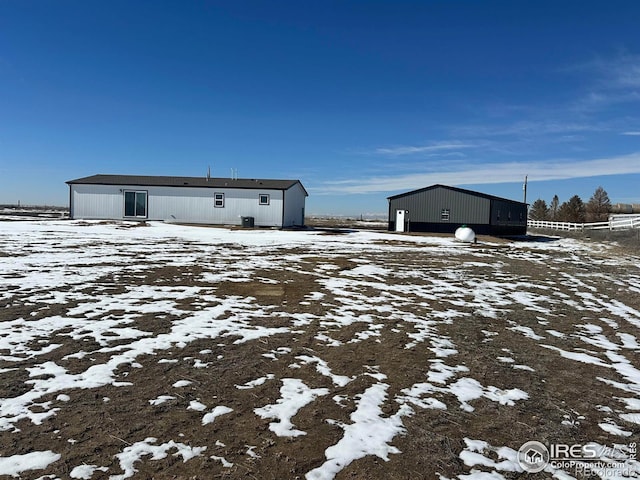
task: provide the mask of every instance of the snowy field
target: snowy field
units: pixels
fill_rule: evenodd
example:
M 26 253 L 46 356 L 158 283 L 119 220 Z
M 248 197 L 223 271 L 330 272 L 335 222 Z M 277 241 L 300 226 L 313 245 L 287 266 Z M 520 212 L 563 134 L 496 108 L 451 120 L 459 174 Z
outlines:
M 640 258 L 621 254 L 614 247 L 566 239 L 524 242 L 488 241 L 466 246 L 449 238 L 360 231 L 348 233 L 233 230 L 152 223 L 146 226 L 74 221 L 16 221 L 0 225 L 0 475 L 32 479 L 118 479 L 303 478 L 311 480 L 358 478 L 508 479 L 517 478 L 640 478 L 640 466 L 633 449 L 640 438 Z M 599 464 L 587 459 L 567 468 L 548 467 L 539 474 L 525 473 L 516 458 L 519 447 L 530 439 L 550 444 L 580 444 L 598 452 Z

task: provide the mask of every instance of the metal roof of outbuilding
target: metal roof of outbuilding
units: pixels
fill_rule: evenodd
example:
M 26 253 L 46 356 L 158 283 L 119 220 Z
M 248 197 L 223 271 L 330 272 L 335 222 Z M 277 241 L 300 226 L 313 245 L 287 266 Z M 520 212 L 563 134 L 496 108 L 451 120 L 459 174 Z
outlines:
M 442 188 L 462 193 L 492 200 L 497 200 L 521 204 L 526 204 L 526 203 L 501 197 L 499 197 L 483 193 L 465 189 L 440 184 L 436 184 L 431 186 L 422 188 L 407 192 L 388 197 L 386 199 L 391 200 L 418 193 L 438 188 Z
M 301 186 L 307 196 L 308 194 L 299 180 L 255 179 L 241 179 L 205 177 L 154 176 L 99 174 L 68 181 L 67 184 L 123 185 L 142 186 L 192 187 L 217 188 L 262 189 L 286 190 L 297 184 Z

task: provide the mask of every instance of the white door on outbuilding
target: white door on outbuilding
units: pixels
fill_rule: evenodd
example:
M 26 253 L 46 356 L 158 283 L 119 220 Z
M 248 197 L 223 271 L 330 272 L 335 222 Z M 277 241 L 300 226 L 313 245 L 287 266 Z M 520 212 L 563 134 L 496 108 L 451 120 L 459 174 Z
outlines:
M 396 213 L 395 232 L 405 232 L 406 223 L 406 219 L 408 211 L 403 209 L 398 209 L 397 208 Z

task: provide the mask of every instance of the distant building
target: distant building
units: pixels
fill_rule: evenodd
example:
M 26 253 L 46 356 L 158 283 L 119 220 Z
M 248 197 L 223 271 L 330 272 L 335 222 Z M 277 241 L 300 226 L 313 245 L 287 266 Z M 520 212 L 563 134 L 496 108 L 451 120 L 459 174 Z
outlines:
M 305 201 L 308 194 L 299 180 L 235 179 L 227 178 L 151 176 L 110 175 L 95 175 L 65 182 L 70 186 L 70 219 L 146 220 L 223 225 L 238 225 L 266 227 L 281 227 L 302 226 L 304 222 Z
M 434 232 L 452 233 L 463 224 L 470 227 L 478 234 L 503 235 L 525 235 L 527 226 L 527 204 L 478 192 L 438 184 L 424 188 L 388 197 L 389 205 L 389 230 L 395 231 Z
M 609 222 L 615 222 L 626 221 L 624 220 L 630 221 L 640 219 L 640 213 L 631 213 L 627 214 L 621 213 L 617 213 L 615 214 L 609 214 L 608 219 Z

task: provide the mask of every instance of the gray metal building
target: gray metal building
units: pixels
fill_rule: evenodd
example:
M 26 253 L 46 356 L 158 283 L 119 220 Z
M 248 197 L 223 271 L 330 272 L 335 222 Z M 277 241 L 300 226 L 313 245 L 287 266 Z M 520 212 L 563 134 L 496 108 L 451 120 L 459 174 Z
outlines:
M 95 175 L 65 182 L 70 186 L 70 218 L 76 219 L 147 220 L 226 225 L 240 225 L 249 218 L 256 227 L 280 227 L 303 226 L 305 201 L 308 194 L 299 180 L 238 179 L 226 178 L 111 175 Z
M 525 235 L 527 226 L 527 204 L 474 191 L 437 184 L 428 187 L 388 197 L 389 205 L 389 231 L 412 231 L 453 233 L 461 224 L 471 228 L 478 234 L 503 235 Z

